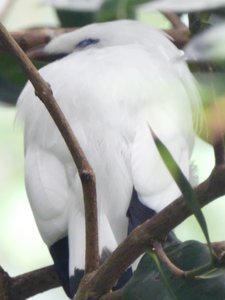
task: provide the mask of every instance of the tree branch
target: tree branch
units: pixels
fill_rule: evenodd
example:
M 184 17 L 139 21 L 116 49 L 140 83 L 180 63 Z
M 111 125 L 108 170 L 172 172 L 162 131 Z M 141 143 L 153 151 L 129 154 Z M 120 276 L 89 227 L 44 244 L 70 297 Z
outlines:
M 28 51 L 33 48 L 45 45 L 46 44 L 52 39 L 57 36 L 63 33 L 69 32 L 74 30 L 77 28 L 41 28 L 39 29 L 30 29 L 22 31 L 16 32 L 11 32 L 12 37 L 14 38 L 19 45 L 24 51 Z M 5 47 L 1 41 L 0 42 L 0 53 L 3 52 L 7 52 L 7 48 Z
M 158 240 L 163 240 L 168 233 L 192 214 L 185 202 L 182 196 L 176 200 L 152 218 L 136 228 L 112 254 L 98 270 L 90 280 L 80 288 L 85 289 L 85 298 L 81 298 L 77 297 L 76 300 L 87 300 L 90 295 L 92 300 L 96 300 L 103 295 L 109 292 L 112 286 L 132 262 L 148 249 L 153 247 L 153 241 Z M 201 206 L 202 207 L 221 196 L 225 194 L 225 165 L 220 165 L 215 167 L 209 178 L 194 189 Z
M 179 16 L 177 14 L 168 12 L 163 12 L 163 13 L 168 20 L 170 21 L 173 26 L 173 29 L 164 30 L 166 33 L 172 37 L 175 44 L 178 48 L 183 48 L 184 45 L 186 45 L 190 38 L 190 32 L 188 27 L 181 21 Z
M 0 24 L 0 38 L 3 46 L 16 57 L 21 67 L 28 77 L 35 89 L 36 94 L 44 104 L 55 122 L 65 141 L 69 149 L 75 163 L 77 167 L 82 184 L 84 198 L 86 229 L 86 272 L 90 272 L 97 269 L 99 262 L 97 216 L 96 186 L 94 173 L 70 126 L 55 99 L 49 85 L 42 78 L 27 56 L 10 35 L 2 24 Z
M 188 29 L 186 25 L 182 22 L 180 18 L 176 13 L 168 12 L 163 12 L 164 16 L 170 21 L 173 26 L 173 28 L 177 29 L 182 28 L 186 28 Z
M 59 281 L 58 276 L 53 265 L 48 267 L 43 268 L 30 272 L 26 273 L 16 277 L 12 278 L 0 267 L 0 300 L 23 300 L 31 297 L 39 293 L 58 287 L 61 285 Z

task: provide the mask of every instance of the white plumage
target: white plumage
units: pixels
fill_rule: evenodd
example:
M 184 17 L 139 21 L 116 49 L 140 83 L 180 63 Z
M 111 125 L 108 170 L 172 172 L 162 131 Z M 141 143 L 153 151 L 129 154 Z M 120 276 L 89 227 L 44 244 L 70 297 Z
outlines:
M 190 157 L 194 141 L 193 123 L 197 120 L 200 103 L 193 79 L 184 62 L 174 62 L 181 54 L 163 33 L 134 21 L 117 21 L 106 23 L 89 25 L 74 32 L 65 34 L 55 39 L 46 46 L 45 51 L 52 54 L 70 54 L 52 63 L 40 70 L 41 75 L 51 86 L 55 97 L 68 120 L 77 138 L 96 174 L 98 203 L 100 251 L 106 246 L 111 252 L 126 237 L 128 221 L 126 215 L 134 186 L 142 203 L 158 212 L 177 197 L 180 192 L 160 158 L 149 130 L 149 125 L 169 149 L 185 175 L 189 178 Z M 25 122 L 25 162 L 26 188 L 35 219 L 43 239 L 49 247 L 69 233 L 70 267 L 70 276 L 74 275 L 74 268 L 83 269 L 85 247 L 83 202 L 81 185 L 76 168 L 61 136 L 43 105 L 34 94 L 33 87 L 28 82 L 19 99 L 18 114 Z

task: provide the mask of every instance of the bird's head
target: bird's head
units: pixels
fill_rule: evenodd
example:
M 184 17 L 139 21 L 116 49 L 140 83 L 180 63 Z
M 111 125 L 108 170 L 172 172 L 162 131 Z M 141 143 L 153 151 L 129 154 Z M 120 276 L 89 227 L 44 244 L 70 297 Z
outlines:
M 116 21 L 101 23 L 97 23 L 88 25 L 70 32 L 65 33 L 52 39 L 46 46 L 30 53 L 31 58 L 38 58 L 49 61 L 55 60 L 61 58 L 78 51 L 84 51 L 91 48 L 101 48 L 114 46 L 131 44 L 138 43 L 144 45 L 148 47 L 152 46 L 151 41 L 149 38 L 150 36 L 155 34 L 155 30 L 148 26 L 144 25 L 139 22 L 130 20 L 119 20 L 121 21 Z

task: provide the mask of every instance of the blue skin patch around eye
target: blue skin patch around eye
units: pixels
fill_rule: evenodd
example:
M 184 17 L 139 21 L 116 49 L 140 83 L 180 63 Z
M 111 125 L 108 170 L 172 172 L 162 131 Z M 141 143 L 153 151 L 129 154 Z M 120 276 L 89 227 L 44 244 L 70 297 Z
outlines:
M 93 45 L 99 43 L 100 40 L 98 39 L 86 38 L 88 39 L 85 39 L 79 42 L 75 47 L 75 49 L 82 49 L 87 47 L 91 45 Z

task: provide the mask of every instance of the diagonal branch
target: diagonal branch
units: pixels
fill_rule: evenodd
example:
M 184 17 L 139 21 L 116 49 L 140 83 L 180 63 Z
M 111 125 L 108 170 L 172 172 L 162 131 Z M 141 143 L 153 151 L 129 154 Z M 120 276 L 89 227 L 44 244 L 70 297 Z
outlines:
M 55 122 L 65 141 L 70 151 L 79 173 L 81 179 L 84 197 L 86 228 L 86 272 L 90 272 L 97 269 L 99 260 L 98 255 L 98 239 L 97 216 L 97 208 L 96 193 L 95 176 L 93 171 L 85 156 L 85 155 L 78 142 L 71 128 L 57 103 L 49 86 L 42 78 L 27 56 L 10 35 L 2 24 L 0 24 L 0 38 L 1 42 L 8 51 L 16 57 L 21 67 L 28 77 L 35 89 L 36 94 L 44 104 Z
M 173 28 L 178 29 L 182 28 L 186 28 L 188 29 L 186 25 L 182 22 L 180 18 L 176 13 L 170 12 L 163 12 L 164 16 L 170 21 L 173 27 Z
M 177 14 L 169 12 L 163 12 L 164 16 L 170 21 L 173 27 L 172 29 L 164 30 L 167 33 L 171 36 L 174 41 L 175 45 L 179 48 L 181 48 L 188 42 L 190 37 L 190 33 L 189 29 L 180 19 L 180 18 Z
M 101 296 L 108 293 L 115 282 L 122 274 L 132 262 L 148 249 L 153 247 L 153 241 L 158 240 L 164 240 L 165 236 L 173 229 L 191 215 L 191 211 L 186 204 L 182 196 L 169 205 L 155 216 L 140 226 L 136 228 L 112 254 L 98 270 L 90 280 L 80 288 L 85 289 L 85 297 L 81 298 L 77 297 L 76 300 L 87 300 L 90 295 L 92 300 L 97 300 Z M 201 207 L 202 207 L 221 196 L 225 194 L 225 165 L 218 165 L 213 171 L 208 179 L 195 188 L 195 191 Z
M 0 267 L 0 300 L 23 300 L 31 297 L 39 293 L 58 287 L 61 285 L 59 281 L 58 276 L 53 265 L 48 267 L 42 268 L 37 270 L 20 275 L 12 278 Z

